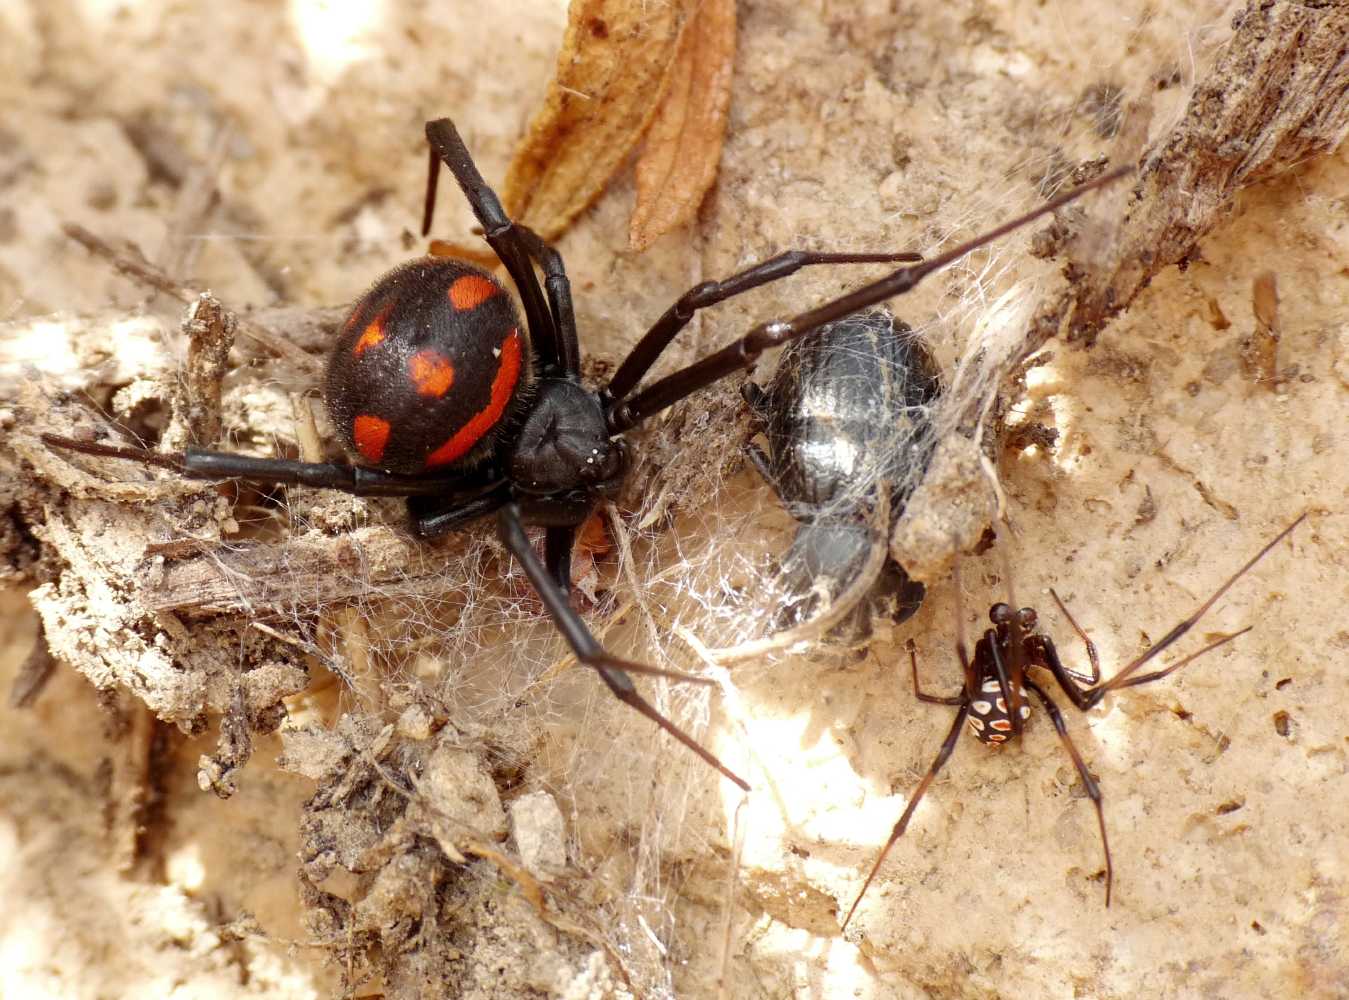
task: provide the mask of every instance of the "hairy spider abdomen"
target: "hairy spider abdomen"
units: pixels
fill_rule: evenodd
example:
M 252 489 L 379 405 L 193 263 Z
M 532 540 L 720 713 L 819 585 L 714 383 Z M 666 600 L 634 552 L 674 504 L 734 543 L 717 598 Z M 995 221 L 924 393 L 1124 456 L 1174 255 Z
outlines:
M 469 466 L 485 455 L 514 410 L 522 387 L 529 381 L 529 351 L 509 294 L 487 272 L 458 260 L 430 257 L 407 263 L 387 273 L 357 301 L 328 360 L 325 399 L 330 414 L 346 445 L 365 463 L 384 470 L 410 475 Z

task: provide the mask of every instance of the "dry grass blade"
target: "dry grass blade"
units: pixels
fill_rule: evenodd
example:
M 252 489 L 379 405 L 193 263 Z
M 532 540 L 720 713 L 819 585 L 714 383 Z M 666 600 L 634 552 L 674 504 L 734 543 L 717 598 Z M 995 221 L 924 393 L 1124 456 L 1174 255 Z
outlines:
M 510 215 L 552 241 L 595 199 L 643 135 L 652 120 L 691 0 L 652 5 L 633 0 L 573 0 L 556 70 L 545 100 L 513 158 L 501 193 Z
M 665 92 L 647 136 L 645 148 L 636 166 L 637 197 L 630 225 L 629 239 L 631 248 L 641 251 L 659 237 L 691 221 L 717 173 L 729 110 L 737 28 L 734 0 L 703 0 L 684 27 L 667 79 Z

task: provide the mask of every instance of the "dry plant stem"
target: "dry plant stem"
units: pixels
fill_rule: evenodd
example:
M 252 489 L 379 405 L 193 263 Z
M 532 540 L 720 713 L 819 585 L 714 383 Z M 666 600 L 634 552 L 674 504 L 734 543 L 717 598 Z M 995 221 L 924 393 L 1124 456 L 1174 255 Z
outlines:
M 108 260 L 118 272 L 185 304 L 195 303 L 201 294 L 196 290 L 187 288 L 147 262 L 139 252 L 135 254 L 118 250 L 85 228 L 75 224 L 66 224 L 62 228 L 67 235 L 93 253 Z M 255 341 L 274 355 L 294 363 L 301 371 L 317 373 L 321 363 L 315 358 L 277 334 L 246 318 L 237 318 L 238 332 Z
M 237 327 L 237 319 L 210 292 L 203 292 L 191 306 L 182 323 L 182 330 L 188 339 L 187 359 L 174 392 L 173 418 L 161 444 L 163 450 L 179 450 L 190 445 L 209 447 L 217 443 L 221 433 L 221 383 L 228 370 L 228 359 Z
M 732 953 L 736 890 L 745 841 L 745 808 L 747 799 L 743 796 L 736 807 L 732 821 L 734 833 L 732 857 L 727 876 L 725 894 L 723 900 L 723 922 L 720 945 L 721 951 L 718 967 L 717 996 L 722 1000 L 726 997 L 729 986 L 728 969 Z
M 133 870 L 140 857 L 146 807 L 149 799 L 150 761 L 157 720 L 152 712 L 140 701 L 127 693 L 114 694 L 115 731 L 110 738 L 110 748 L 112 776 L 107 801 L 111 849 L 118 870 L 124 873 Z
M 554 240 L 597 196 L 632 151 L 652 120 L 679 34 L 692 0 L 651 4 L 635 0 L 573 0 L 556 70 L 544 102 L 515 153 L 501 192 L 507 213 L 548 240 Z
M 147 608 L 154 611 L 281 613 L 356 598 L 377 586 L 385 597 L 421 593 L 434 586 L 439 573 L 432 554 L 402 531 L 387 526 L 360 528 L 338 537 L 308 535 L 288 540 L 284 545 L 243 545 L 167 563 L 157 577 L 146 584 L 142 597 Z
M 1119 221 L 1108 258 L 1088 265 L 1063 292 L 1036 312 L 1023 353 L 1028 356 L 1056 335 L 1090 345 L 1113 317 L 1124 310 L 1158 272 L 1189 257 L 1199 240 L 1224 219 L 1239 189 L 1269 180 L 1315 156 L 1334 151 L 1349 132 L 1349 5 L 1342 3 L 1311 4 L 1254 0 L 1233 19 L 1233 35 L 1223 46 L 1206 78 L 1197 83 L 1182 121 L 1143 154 L 1137 183 Z

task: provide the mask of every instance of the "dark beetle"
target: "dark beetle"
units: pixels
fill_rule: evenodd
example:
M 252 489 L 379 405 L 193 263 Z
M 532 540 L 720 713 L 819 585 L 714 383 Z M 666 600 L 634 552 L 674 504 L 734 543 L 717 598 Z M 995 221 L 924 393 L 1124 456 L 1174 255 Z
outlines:
M 932 452 L 931 406 L 941 392 L 940 370 L 918 335 L 883 308 L 845 318 L 786 347 L 766 388 L 748 382 L 742 391 L 754 414 L 752 428 L 766 437 L 768 453 L 752 443 L 747 448 L 750 459 L 800 526 L 782 564 L 781 586 L 788 597 L 774 627 L 787 628 L 808 618 L 818 600 L 818 585 L 834 599 L 858 576 L 874 544 L 886 545 L 868 522 L 877 483 L 888 483 L 892 528 Z M 843 635 L 858 639 L 868 634 L 871 615 L 882 604 L 893 601 L 893 619 L 900 623 L 917 612 L 925 589 L 890 558 L 866 600 L 839 626 Z

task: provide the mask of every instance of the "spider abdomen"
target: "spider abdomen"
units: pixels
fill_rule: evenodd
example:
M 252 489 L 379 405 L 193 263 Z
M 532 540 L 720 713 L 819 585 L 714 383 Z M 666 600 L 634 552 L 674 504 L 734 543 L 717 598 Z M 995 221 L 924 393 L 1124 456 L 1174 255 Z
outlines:
M 369 466 L 410 475 L 468 465 L 486 452 L 511 414 L 529 375 L 529 351 L 511 300 L 502 285 L 481 269 L 454 259 L 427 257 L 403 265 L 387 273 L 355 303 L 328 361 L 324 396 L 330 414 L 347 447 Z
M 990 745 L 999 745 L 1009 740 L 1016 731 L 1009 709 L 1003 696 L 997 677 L 984 677 L 975 697 L 971 699 L 967 722 L 970 729 L 981 742 Z M 1020 713 L 1023 723 L 1031 714 L 1025 689 L 1018 686 L 1020 702 Z

